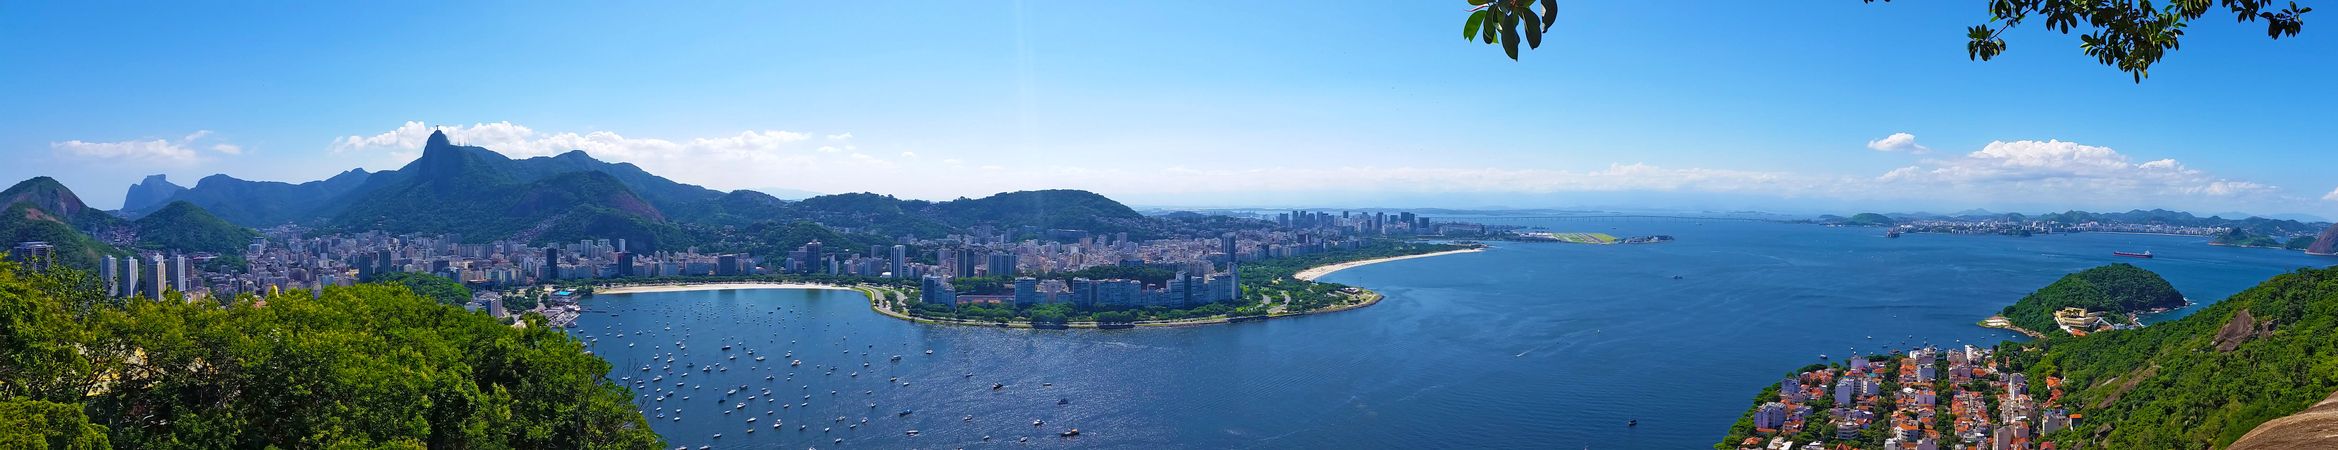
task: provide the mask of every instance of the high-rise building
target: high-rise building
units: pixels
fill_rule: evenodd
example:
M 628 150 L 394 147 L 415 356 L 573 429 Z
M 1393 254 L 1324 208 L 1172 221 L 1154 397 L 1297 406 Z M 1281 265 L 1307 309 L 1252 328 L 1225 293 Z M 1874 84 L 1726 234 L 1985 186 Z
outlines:
M 807 243 L 802 247 L 805 252 L 807 264 L 810 264 L 807 270 L 816 272 L 821 270 L 822 262 L 826 260 L 826 255 L 823 250 L 823 245 L 816 239 Z
M 1228 232 L 1221 235 L 1222 252 L 1225 254 L 1227 266 L 1230 267 L 1238 261 L 1239 251 L 1237 245 L 1237 239 L 1234 233 Z
M 171 286 L 169 282 L 169 269 L 166 258 L 159 254 L 152 256 L 153 275 L 151 282 L 151 294 L 153 299 L 158 300 L 163 299 L 165 293 Z
M 132 255 L 121 261 L 122 268 L 119 272 L 120 279 L 118 297 L 132 297 L 142 290 L 141 286 L 139 257 Z
M 1017 307 L 1023 307 L 1040 303 L 1040 296 L 1037 279 L 1030 277 L 1017 277 L 1014 281 L 1014 302 Z
M 9 253 L 9 259 L 16 261 L 24 267 L 34 271 L 44 271 L 53 264 L 54 256 L 54 246 L 42 241 L 19 242 Z
M 558 267 L 560 263 L 560 253 L 558 248 L 553 246 L 547 246 L 544 253 L 543 280 L 550 280 L 559 278 Z
M 191 285 L 188 266 L 188 261 L 184 255 L 175 255 L 171 257 L 171 278 L 173 290 L 183 293 L 191 291 Z
M 717 262 L 714 275 L 725 276 L 740 275 L 739 268 L 739 257 L 735 254 L 725 254 L 717 257 Z
M 986 266 L 988 270 L 986 276 L 997 278 L 1011 277 L 1017 273 L 1018 259 L 1016 254 L 1009 252 L 990 253 Z
M 953 261 L 953 272 L 951 275 L 955 277 L 972 277 L 976 275 L 977 259 L 975 250 L 968 248 L 959 248 L 956 253 L 956 257 Z
M 894 278 L 902 278 L 907 276 L 906 257 L 907 246 L 898 244 L 891 247 L 890 260 L 888 269 Z
M 103 284 L 107 297 L 119 296 L 120 285 L 118 261 L 114 255 L 105 255 L 99 268 L 99 276 Z
M 628 252 L 620 251 L 615 254 L 616 265 L 615 270 L 618 277 L 629 277 L 634 276 L 634 262 L 635 256 Z M 624 246 L 621 238 L 619 242 L 620 247 Z

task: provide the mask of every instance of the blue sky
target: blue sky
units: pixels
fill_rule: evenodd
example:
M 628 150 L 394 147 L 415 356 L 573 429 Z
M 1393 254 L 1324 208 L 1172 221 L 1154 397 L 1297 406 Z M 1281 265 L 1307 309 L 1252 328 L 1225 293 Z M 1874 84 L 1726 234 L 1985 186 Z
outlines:
M 1989 63 L 1966 60 L 1961 30 L 1986 18 L 1981 2 L 1562 2 L 1558 31 L 1519 62 L 1459 37 L 1464 1 L 1376 2 L 723 2 L 710 4 L 273 2 L 238 5 L 0 2 L 0 159 L 0 177 L 57 176 L 99 207 L 117 207 L 124 186 L 157 172 L 185 185 L 216 172 L 247 179 L 307 181 L 356 167 L 391 170 L 409 160 L 431 126 L 448 126 L 459 139 L 521 157 L 578 149 L 712 188 L 884 193 L 941 199 L 1031 188 L 1086 188 L 1139 204 L 1182 206 L 1636 206 L 1794 211 L 2149 208 L 2338 215 L 2331 120 L 2338 117 L 2338 41 L 2311 15 L 2303 36 L 2271 42 L 2257 25 L 2205 19 L 2141 85 L 2077 52 L 2077 38 L 2032 29 L 2010 35 L 2010 52 Z

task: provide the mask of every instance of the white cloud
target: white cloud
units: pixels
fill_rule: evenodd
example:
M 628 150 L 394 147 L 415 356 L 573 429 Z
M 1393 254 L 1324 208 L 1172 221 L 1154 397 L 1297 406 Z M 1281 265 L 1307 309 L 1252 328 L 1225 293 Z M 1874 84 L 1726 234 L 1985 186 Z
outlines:
M 1903 132 L 1898 132 L 1881 139 L 1869 141 L 1866 145 L 1869 149 L 1885 152 L 1905 152 L 1913 154 L 1924 154 L 1930 151 L 1928 147 L 1918 144 L 1914 135 Z
M 78 158 L 144 165 L 158 165 L 181 166 L 198 164 L 208 159 L 196 150 L 198 141 L 204 140 L 216 134 L 209 130 L 197 130 L 176 140 L 160 139 L 150 139 L 102 142 L 72 140 L 50 143 L 52 150 L 60 154 Z M 207 148 L 222 154 L 239 155 L 243 149 L 239 146 L 228 143 L 216 143 Z
M 2320 198 L 2323 200 L 2330 201 L 2338 201 L 2338 189 L 2334 189 Z
M 843 141 L 851 139 L 854 135 L 848 132 L 846 133 L 825 135 L 827 139 L 833 141 Z
M 2218 200 L 2223 203 L 2276 200 L 2283 196 L 2277 186 L 2213 176 L 2168 158 L 2134 164 L 2128 156 L 2110 148 L 2055 140 L 2043 141 L 1993 141 L 1982 149 L 1959 157 L 1927 160 L 1918 165 L 1895 169 L 1876 178 L 1877 182 L 1901 188 L 1911 193 L 1955 191 L 1977 196 L 2003 198 L 2062 198 L 2085 201 L 2121 200 L 2136 203 Z
M 78 140 L 51 143 L 51 148 L 73 156 L 97 159 L 143 160 L 165 162 L 191 163 L 197 161 L 197 155 L 194 150 L 176 142 L 160 139 L 110 142 L 90 142 Z

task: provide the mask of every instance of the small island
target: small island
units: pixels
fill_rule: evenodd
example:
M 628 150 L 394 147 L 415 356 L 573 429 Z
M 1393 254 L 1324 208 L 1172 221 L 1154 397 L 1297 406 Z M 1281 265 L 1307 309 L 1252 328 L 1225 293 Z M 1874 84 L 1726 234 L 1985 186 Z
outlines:
M 2157 274 L 2130 264 L 2118 263 L 2093 268 L 2067 275 L 2008 306 L 1999 314 L 1982 321 L 1983 326 L 2008 329 L 2035 337 L 2043 337 L 2051 331 L 2080 336 L 2099 331 L 2140 327 L 2139 314 L 2162 312 L 2186 306 L 2188 302 L 2171 284 Z

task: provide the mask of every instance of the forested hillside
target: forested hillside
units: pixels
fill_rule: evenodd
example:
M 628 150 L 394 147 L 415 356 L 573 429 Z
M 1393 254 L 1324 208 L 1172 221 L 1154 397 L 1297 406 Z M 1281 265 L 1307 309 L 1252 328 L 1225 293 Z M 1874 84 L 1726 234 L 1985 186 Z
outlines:
M 2338 269 L 2303 269 L 2273 278 L 2187 317 L 2134 330 L 2103 332 L 2080 338 L 2059 338 L 2005 345 L 2016 369 L 2029 373 L 2033 380 L 2058 375 L 2071 392 L 2063 403 L 2085 418 L 2072 428 L 2047 437 L 2066 449 L 2117 449 L 2204 448 L 2225 446 L 2265 421 L 2301 411 L 2338 390 Z
M 190 202 L 174 201 L 159 210 L 133 222 L 138 238 L 137 245 L 148 249 L 208 252 L 223 254 L 240 254 L 246 246 L 261 236 L 258 232 L 224 221 Z
M 2130 264 L 2119 263 L 2092 268 L 2068 275 L 2006 307 L 2001 313 L 2017 326 L 2034 331 L 2051 333 L 2058 329 L 2051 315 L 2056 311 L 2069 306 L 2116 315 L 2159 308 L 2173 308 L 2184 306 L 2184 298 L 2163 277 Z

